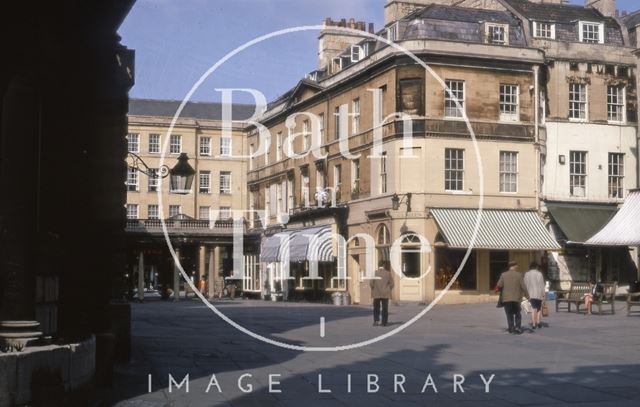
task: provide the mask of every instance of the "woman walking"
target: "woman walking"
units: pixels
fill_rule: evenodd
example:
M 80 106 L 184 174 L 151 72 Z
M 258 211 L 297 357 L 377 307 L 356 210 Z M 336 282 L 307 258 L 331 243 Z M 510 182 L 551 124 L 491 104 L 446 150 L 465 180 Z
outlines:
M 544 278 L 536 262 L 532 262 L 529 267 L 529 271 L 526 272 L 524 278 L 525 285 L 529 294 L 529 301 L 532 307 L 531 318 L 531 326 L 533 330 L 541 327 L 542 306 L 545 298 L 545 283 Z

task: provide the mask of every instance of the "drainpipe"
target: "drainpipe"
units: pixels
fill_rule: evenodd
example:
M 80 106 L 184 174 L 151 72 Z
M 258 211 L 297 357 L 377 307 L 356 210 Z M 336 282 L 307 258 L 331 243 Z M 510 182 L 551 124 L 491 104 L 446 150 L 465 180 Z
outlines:
M 536 154 L 536 163 L 535 167 L 536 175 L 535 177 L 536 181 L 536 211 L 539 211 L 540 207 L 541 185 L 540 170 L 541 172 L 541 155 L 539 139 L 539 125 L 540 121 L 539 114 L 540 101 L 539 88 L 539 65 L 533 65 L 534 89 L 534 143 Z

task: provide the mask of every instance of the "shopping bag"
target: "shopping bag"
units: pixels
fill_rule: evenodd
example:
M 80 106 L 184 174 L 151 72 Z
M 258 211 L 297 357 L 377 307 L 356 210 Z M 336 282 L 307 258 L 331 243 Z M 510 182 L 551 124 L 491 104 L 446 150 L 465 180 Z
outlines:
M 532 312 L 532 308 L 530 303 L 529 300 L 525 299 L 521 302 L 521 307 L 526 313 L 530 313 Z
M 543 317 L 547 317 L 549 314 L 549 309 L 546 301 L 544 301 L 542 305 L 542 315 Z

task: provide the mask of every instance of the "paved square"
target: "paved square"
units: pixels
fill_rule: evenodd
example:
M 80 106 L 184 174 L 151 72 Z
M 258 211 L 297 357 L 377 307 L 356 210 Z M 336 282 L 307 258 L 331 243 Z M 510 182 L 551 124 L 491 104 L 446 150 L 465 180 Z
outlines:
M 516 336 L 506 334 L 504 312 L 491 304 L 437 306 L 414 324 L 396 335 L 366 347 L 340 352 L 303 352 L 284 349 L 258 341 L 234 329 L 198 301 L 187 300 L 177 303 L 155 301 L 133 305 L 133 351 L 131 364 L 118 367 L 109 402 L 120 406 L 329 406 L 442 405 L 495 406 L 524 405 L 637 406 L 640 400 L 640 317 L 626 317 L 620 302 L 617 315 L 590 316 L 553 312 L 545 321 L 550 326 Z M 248 329 L 273 339 L 303 346 L 335 346 L 366 339 L 395 328 L 418 313 L 423 307 L 413 304 L 391 305 L 389 327 L 373 327 L 370 307 L 363 306 L 336 307 L 329 305 L 265 302 L 257 300 L 238 300 L 215 303 L 225 314 Z M 189 394 L 184 385 L 169 392 L 169 373 L 178 384 L 189 374 Z M 463 392 L 452 381 L 456 374 L 464 377 Z M 326 318 L 326 337 L 320 338 L 320 317 Z M 282 393 L 269 393 L 269 375 L 273 375 L 271 386 Z M 486 393 L 484 381 L 495 375 Z M 152 377 L 152 392 L 148 392 L 148 376 Z

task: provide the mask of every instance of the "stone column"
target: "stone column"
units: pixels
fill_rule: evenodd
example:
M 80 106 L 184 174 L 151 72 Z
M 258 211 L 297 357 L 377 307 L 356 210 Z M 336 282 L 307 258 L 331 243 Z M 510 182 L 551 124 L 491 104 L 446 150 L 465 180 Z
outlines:
M 177 263 L 174 259 L 173 270 L 173 285 L 174 297 L 174 301 L 179 301 L 180 297 L 180 271 Z M 175 249 L 176 255 L 177 258 L 180 259 L 180 248 L 176 247 Z
M 139 302 L 143 302 L 144 300 L 144 252 L 141 250 L 139 254 L 138 265 L 138 280 L 137 284 L 138 292 L 138 298 Z
M 206 249 L 204 245 L 201 244 L 198 249 L 198 262 L 197 277 L 197 281 L 196 285 L 199 290 L 201 285 L 200 285 L 202 280 L 205 279 L 206 272 L 205 271 L 205 254 Z
M 213 298 L 215 294 L 215 283 L 217 279 L 215 267 L 215 259 L 214 250 L 212 246 L 209 251 L 208 277 L 208 294 L 207 292 L 209 298 Z

